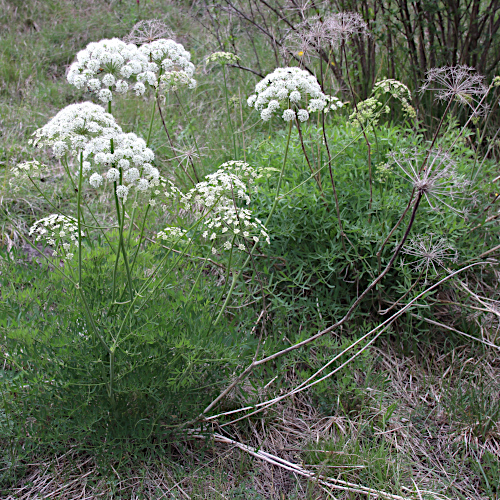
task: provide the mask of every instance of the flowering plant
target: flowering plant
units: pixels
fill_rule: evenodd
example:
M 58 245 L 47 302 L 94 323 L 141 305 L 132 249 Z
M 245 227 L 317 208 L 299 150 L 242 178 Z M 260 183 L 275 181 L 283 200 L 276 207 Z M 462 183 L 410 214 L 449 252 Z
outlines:
M 327 104 L 327 99 L 315 77 L 306 71 L 295 67 L 289 68 L 279 68 L 267 76 L 256 85 L 254 94 L 249 97 L 247 101 L 248 105 L 259 111 L 263 121 L 268 121 L 274 113 L 284 109 L 282 116 L 283 121 L 291 121 L 296 117 L 301 121 L 309 120 L 309 112 L 322 111 Z M 305 104 L 308 97 L 310 98 L 309 103 Z

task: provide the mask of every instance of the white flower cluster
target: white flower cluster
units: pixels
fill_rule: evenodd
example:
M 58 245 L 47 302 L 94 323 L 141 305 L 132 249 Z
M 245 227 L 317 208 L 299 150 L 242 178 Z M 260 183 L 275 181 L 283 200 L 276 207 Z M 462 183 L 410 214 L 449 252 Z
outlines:
M 125 80 L 133 73 L 138 73 L 142 71 L 142 64 L 138 60 L 138 50 L 135 44 L 128 44 L 116 38 L 89 43 L 86 48 L 77 54 L 77 60 L 70 66 L 67 78 L 68 82 L 78 88 L 88 90 L 96 93 L 102 102 L 112 101 L 112 90 L 118 93 L 124 93 L 128 91 L 129 85 Z M 136 64 L 130 64 L 133 60 Z M 128 69 L 131 65 L 130 74 Z
M 70 67 L 67 78 L 69 83 L 81 89 L 88 90 L 97 94 L 98 98 L 105 103 L 111 101 L 114 93 L 126 93 L 129 89 L 129 83 L 133 85 L 133 89 L 137 95 L 142 95 L 146 90 L 146 84 L 156 87 L 160 74 L 183 71 L 190 79 L 194 73 L 194 66 L 190 61 L 190 53 L 185 50 L 183 46 L 172 40 L 161 39 L 143 45 L 139 48 L 133 44 L 127 44 L 119 39 L 113 38 L 91 43 L 83 50 L 77 54 L 77 60 Z
M 21 183 L 29 178 L 31 179 L 43 176 L 44 173 L 48 171 L 48 166 L 45 165 L 36 160 L 21 163 L 16 166 L 11 168 L 11 172 L 13 176 L 9 181 L 10 186 L 14 192 L 18 191 L 20 188 L 19 183 Z
M 103 107 L 89 102 L 71 104 L 60 111 L 45 125 L 34 133 L 35 139 L 29 142 L 38 147 L 47 146 L 52 146 L 53 152 L 56 157 L 60 157 L 69 151 L 74 154 L 78 151 L 83 149 L 88 142 L 93 138 L 97 137 L 106 138 L 112 138 L 122 131 L 118 125 L 117 125 L 113 116 L 105 111 Z
M 327 104 L 324 109 L 323 108 L 324 113 L 328 113 L 331 111 L 335 111 L 343 107 L 346 103 L 344 103 L 339 99 L 337 97 L 333 96 L 326 95 L 325 97 L 327 102 Z
M 203 231 L 202 236 L 212 242 L 212 253 L 216 255 L 217 251 L 215 246 L 217 239 L 225 240 L 221 247 L 225 250 L 237 249 L 243 251 L 247 250 L 247 245 L 253 245 L 265 240 L 270 245 L 270 239 L 266 228 L 258 218 L 254 218 L 249 209 L 232 206 L 221 207 L 213 217 L 209 217 L 203 220 Z
M 228 169 L 219 169 L 214 173 L 206 176 L 206 180 L 199 183 L 184 196 L 183 202 L 187 211 L 194 205 L 198 205 L 202 206 L 207 210 L 217 211 L 224 207 L 233 205 L 233 199 L 242 199 L 249 205 L 250 199 L 245 182 L 237 175 Z
M 141 55 L 148 62 L 143 65 L 142 72 L 137 75 L 136 93 L 139 93 L 137 87 L 141 83 L 146 82 L 153 86 L 156 85 L 158 77 L 157 74 L 161 71 L 163 74 L 182 71 L 191 79 L 195 69 L 194 64 L 190 61 L 191 57 L 190 53 L 184 49 L 182 45 L 172 40 L 160 39 L 147 44 L 142 45 L 138 50 Z
M 176 91 L 180 87 L 186 87 L 186 86 L 190 89 L 194 89 L 197 84 L 196 80 L 190 77 L 186 72 L 182 71 L 176 71 L 174 72 L 169 72 L 160 76 L 159 80 L 160 84 L 160 90 L 165 92 L 172 91 Z
M 187 231 L 175 226 L 173 227 L 168 227 L 163 230 L 157 233 L 157 239 L 174 243 L 179 243 L 192 241 L 187 235 Z
M 261 175 L 247 163 L 240 161 L 230 161 L 221 165 L 216 172 L 207 176 L 205 181 L 199 183 L 183 197 L 182 201 L 186 209 L 190 209 L 192 205 L 203 207 L 203 211 L 206 216 L 201 222 L 203 231 L 202 236 L 213 242 L 218 238 L 224 240 L 223 247 L 227 251 L 233 247 L 242 250 L 246 249 L 245 240 L 250 240 L 257 244 L 262 238 L 269 243 L 269 239 L 266 229 L 259 220 L 253 218 L 250 210 L 236 206 L 237 200 L 244 200 L 247 206 L 250 202 L 249 192 L 255 189 L 253 185 Z M 233 237 L 234 243 L 229 242 L 228 237 Z M 216 253 L 217 249 L 213 245 L 212 253 Z
M 255 94 L 250 96 L 247 101 L 248 105 L 257 109 L 260 113 L 262 120 L 267 121 L 272 117 L 273 113 L 284 108 L 282 119 L 289 122 L 297 117 L 300 121 L 306 121 L 309 117 L 309 110 L 298 107 L 309 98 L 308 107 L 310 111 L 320 111 L 324 109 L 327 103 L 326 97 L 321 88 L 316 78 L 308 72 L 297 67 L 279 68 L 267 76 L 256 85 Z M 299 108 L 297 114 L 291 107 Z
M 257 187 L 253 184 L 259 179 L 263 176 L 261 171 L 256 169 L 252 167 L 247 163 L 242 161 L 236 160 L 231 160 L 222 164 L 221 164 L 218 171 L 226 172 L 232 174 L 236 176 L 242 181 L 247 184 L 250 191 L 256 191 Z
M 100 187 L 103 182 L 103 176 L 101 172 L 107 168 L 105 175 L 108 182 L 117 182 L 116 195 L 126 201 L 130 188 L 135 187 L 135 189 L 142 192 L 147 191 L 153 186 L 158 185 L 160 176 L 158 169 L 150 164 L 154 159 L 154 154 L 152 150 L 146 147 L 146 142 L 133 133 L 118 133 L 113 138 L 113 150 L 111 150 L 111 141 L 105 138 L 98 137 L 87 143 L 83 151 L 83 175 L 90 175 L 89 182 L 94 189 Z M 98 172 L 91 173 L 93 165 Z
M 222 64 L 222 65 L 229 64 L 234 64 L 241 60 L 240 57 L 235 54 L 226 52 L 220 52 L 216 52 L 207 57 L 206 62 L 207 64 L 211 63 Z
M 58 256 L 57 248 L 59 245 L 62 249 L 62 258 L 69 260 L 73 258 L 74 254 L 70 251 L 76 244 L 78 240 L 78 229 L 77 220 L 71 217 L 58 214 L 53 214 L 35 222 L 30 229 L 29 234 L 31 236 L 35 235 L 35 242 L 43 240 L 50 246 L 54 247 L 53 256 Z

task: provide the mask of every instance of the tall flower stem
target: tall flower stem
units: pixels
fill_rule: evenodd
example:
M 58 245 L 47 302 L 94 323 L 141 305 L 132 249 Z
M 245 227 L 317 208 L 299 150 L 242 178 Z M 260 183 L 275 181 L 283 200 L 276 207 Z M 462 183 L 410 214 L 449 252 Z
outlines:
M 326 200 L 321 183 L 320 176 L 319 172 L 315 173 L 308 156 L 307 153 L 304 142 L 300 122 L 296 117 L 296 124 L 301 144 L 302 150 L 310 171 L 313 176 L 314 176 L 322 197 L 326 202 Z
M 189 116 L 186 114 L 186 110 L 176 91 L 174 91 L 174 94 L 176 98 L 185 117 Z M 195 145 L 196 150 L 201 162 L 201 155 L 198 144 L 196 139 L 195 134 L 191 133 L 191 136 Z M 195 178 L 197 182 L 200 182 L 200 179 L 195 168 L 194 162 L 190 159 L 194 174 Z
M 228 120 L 230 127 L 234 153 L 234 159 L 237 159 L 237 153 L 235 136 L 234 129 L 231 117 L 229 105 L 228 94 L 227 83 L 226 79 L 225 64 L 222 64 L 223 77 L 224 81 L 224 86 L 226 106 L 228 116 Z
M 77 286 L 78 292 L 83 303 L 86 314 L 92 329 L 98 337 L 107 351 L 111 354 L 109 347 L 100 333 L 94 321 L 89 307 L 84 295 L 82 279 L 82 217 L 81 204 L 82 196 L 81 198 L 83 177 L 83 152 L 80 152 L 80 162 L 77 195 L 77 212 L 78 234 L 78 281 Z M 114 401 L 113 396 L 112 385 L 111 378 L 108 387 L 109 395 L 112 402 Z
M 365 128 L 360 119 L 359 121 L 363 136 L 368 149 L 368 158 L 369 180 L 370 197 L 369 204 L 369 209 L 371 210 L 373 199 L 373 184 L 372 173 L 371 150 L 371 145 L 369 141 L 366 133 Z M 358 110 L 355 93 L 351 82 L 349 68 L 347 60 L 347 54 L 345 46 L 345 41 L 342 41 L 342 48 L 344 56 L 346 67 L 346 71 L 347 79 L 350 90 L 352 97 L 355 110 L 357 115 L 359 115 Z
M 229 280 L 230 275 L 231 271 L 231 265 L 232 261 L 233 251 L 234 242 L 236 237 L 234 235 L 231 242 L 231 248 L 229 257 L 228 261 L 226 277 L 224 287 L 216 304 L 215 309 L 216 310 L 225 294 Z
M 151 113 L 150 123 L 146 143 L 146 147 L 149 147 L 151 137 L 153 122 L 155 114 L 155 104 L 157 100 L 158 96 L 158 87 L 156 90 L 152 108 Z M 136 208 L 135 203 L 130 220 L 129 230 L 127 238 L 127 248 L 131 247 L 130 246 L 130 241 L 136 213 Z M 149 209 L 149 204 L 148 208 L 144 217 L 144 223 L 147 216 L 147 213 Z M 137 199 L 138 193 L 136 191 L 135 198 L 135 202 Z M 140 239 L 138 247 L 139 248 L 142 242 Z
M 321 113 L 322 121 L 322 132 L 326 150 L 328 157 L 328 164 L 330 176 L 331 183 L 335 202 L 337 217 L 342 244 L 345 253 L 346 251 L 345 236 L 341 219 L 340 210 L 337 192 L 333 174 L 332 165 L 332 159 L 330 150 L 326 134 L 325 125 L 325 118 L 323 110 Z
M 81 208 L 81 197 L 83 174 L 83 152 L 80 152 L 80 164 L 78 184 L 77 201 L 77 210 L 78 232 L 78 286 L 81 290 L 83 285 L 82 282 L 82 240 L 81 221 L 82 217 Z
M 264 224 L 266 228 L 277 206 L 281 186 L 284 175 L 288 152 L 293 122 L 290 120 L 288 129 L 287 140 L 283 160 L 282 167 L 279 178 L 274 201 L 269 214 Z M 242 265 L 240 270 L 233 275 L 233 280 L 225 301 L 214 323 L 214 326 L 218 324 L 224 312 L 228 305 L 238 279 L 243 270 L 248 264 L 251 258 L 253 251 L 257 247 L 253 246 L 248 256 Z

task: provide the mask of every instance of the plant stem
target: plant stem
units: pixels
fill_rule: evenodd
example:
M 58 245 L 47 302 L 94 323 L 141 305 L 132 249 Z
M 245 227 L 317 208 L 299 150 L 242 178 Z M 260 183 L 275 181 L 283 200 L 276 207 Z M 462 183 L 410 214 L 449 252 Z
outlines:
M 322 119 L 322 131 L 326 149 L 329 161 L 328 160 L 328 164 L 331 182 L 335 201 L 337 217 L 342 244 L 345 253 L 346 252 L 345 237 L 344 233 L 341 219 L 339 203 L 332 168 L 332 159 L 330 151 L 326 134 L 325 125 L 325 118 L 323 110 L 321 113 Z
M 231 133 L 233 144 L 234 155 L 234 159 L 237 159 L 237 153 L 235 137 L 233 125 L 230 112 L 229 105 L 228 94 L 226 77 L 225 68 L 225 64 L 222 65 L 223 73 L 224 84 L 225 96 L 226 106 Z
M 264 225 L 266 228 L 276 208 L 278 202 L 279 194 L 286 164 L 293 122 L 290 120 L 285 150 L 282 167 L 279 178 L 273 205 Z M 218 324 L 229 302 L 238 278 L 250 260 L 255 247 L 254 245 L 248 255 L 240 270 L 233 275 L 233 280 L 225 301 L 214 323 L 214 326 Z
M 300 124 L 299 120 L 296 117 L 296 124 L 299 135 L 300 140 L 303 153 L 311 173 L 314 177 L 320 191 L 321 195 L 326 203 L 326 199 L 321 184 L 319 171 L 315 174 L 306 151 Z
M 81 219 L 81 195 L 83 175 L 83 152 L 80 152 L 80 163 L 79 176 L 77 198 L 77 209 L 78 231 L 78 283 L 79 289 L 82 289 L 82 242 Z
M 203 262 L 201 266 L 200 270 L 193 285 L 189 294 L 188 295 L 187 300 L 189 300 L 200 278 L 203 271 L 205 265 L 207 261 L 208 257 L 206 257 Z
M 223 290 L 215 306 L 215 310 L 216 310 L 220 303 L 222 299 L 227 288 L 227 286 L 229 282 L 229 278 L 231 271 L 231 267 L 233 251 L 234 242 L 237 236 L 233 236 L 231 243 L 231 248 L 229 257 L 228 261 L 226 278 Z M 233 285 L 235 281 L 233 280 L 232 286 Z
M 359 119 L 360 126 L 368 149 L 368 157 L 369 179 L 370 196 L 369 205 L 369 209 L 371 210 L 373 198 L 373 188 L 371 156 L 371 145 L 366 134 L 365 129 L 363 125 Z M 342 41 L 342 50 L 343 50 L 346 67 L 346 73 L 349 86 L 353 100 L 354 107 L 357 115 L 358 115 L 358 109 L 355 95 L 353 87 L 352 87 L 347 59 L 347 54 L 345 46 L 345 41 Z

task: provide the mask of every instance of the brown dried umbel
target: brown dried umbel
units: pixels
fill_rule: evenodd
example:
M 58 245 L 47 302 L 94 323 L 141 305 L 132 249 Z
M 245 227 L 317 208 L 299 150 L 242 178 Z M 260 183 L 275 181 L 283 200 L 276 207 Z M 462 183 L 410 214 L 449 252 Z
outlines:
M 449 154 L 439 149 L 424 152 L 414 149 L 410 150 L 403 150 L 398 153 L 392 153 L 388 155 L 402 171 L 402 177 L 410 181 L 414 189 L 425 198 L 433 210 L 439 209 L 439 205 L 443 204 L 455 212 L 460 212 L 455 207 L 451 206 L 449 200 L 461 197 L 464 191 L 469 185 L 469 181 L 459 174 L 455 163 Z
M 137 45 L 142 45 L 163 38 L 173 39 L 174 35 L 171 29 L 163 22 L 157 19 L 153 19 L 151 20 L 146 20 L 136 23 L 133 27 L 129 35 L 125 36 L 123 40 L 128 43 L 133 43 Z
M 471 68 L 464 65 L 459 66 L 434 68 L 427 72 L 425 81 L 419 91 L 422 92 L 429 90 L 434 91 L 437 100 L 448 101 L 454 100 L 472 108 L 475 113 L 479 112 L 478 108 L 488 90 L 484 82 L 484 77 Z
M 415 257 L 417 259 L 411 264 L 415 272 L 425 273 L 426 280 L 430 269 L 433 269 L 435 275 L 439 274 L 438 268 L 444 268 L 447 261 L 456 263 L 458 259 L 458 254 L 455 248 L 445 239 L 431 233 L 427 235 L 418 235 L 407 243 L 402 249 L 402 253 Z

